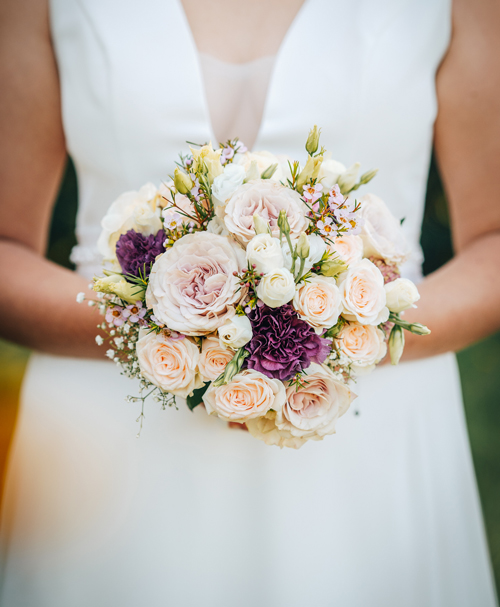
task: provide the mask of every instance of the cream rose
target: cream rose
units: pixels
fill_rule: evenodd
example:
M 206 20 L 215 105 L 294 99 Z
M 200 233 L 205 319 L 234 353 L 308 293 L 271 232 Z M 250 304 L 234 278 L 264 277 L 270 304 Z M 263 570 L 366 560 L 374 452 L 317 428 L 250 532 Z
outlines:
M 209 337 L 203 340 L 202 349 L 198 365 L 199 372 L 203 380 L 207 382 L 217 379 L 224 371 L 227 365 L 233 357 L 234 353 L 222 345 L 217 337 Z
M 145 235 L 156 234 L 163 226 L 160 218 L 159 197 L 157 188 L 149 182 L 138 191 L 132 191 L 124 193 L 113 202 L 101 222 L 102 231 L 98 240 L 98 250 L 103 256 L 105 261 L 111 262 L 120 270 L 116 257 L 116 244 L 121 235 L 132 229 Z
M 233 161 L 233 164 L 241 166 L 244 168 L 245 172 L 248 172 L 252 163 L 254 161 L 260 176 L 266 169 L 275 164 L 279 165 L 271 178 L 272 181 L 281 181 L 286 177 L 282 167 L 282 162 L 280 158 L 267 151 L 261 151 L 259 152 L 247 152 L 243 154 L 236 154 Z
M 252 370 L 245 370 L 235 375 L 228 384 L 217 387 L 211 385 L 204 394 L 203 399 L 207 412 L 227 421 L 242 423 L 254 418 L 264 415 L 271 409 L 281 408 L 285 400 L 285 387 L 281 381 L 269 378 L 259 372 Z
M 237 315 L 227 322 L 222 326 L 218 328 L 219 337 L 221 344 L 229 348 L 238 349 L 242 347 L 252 339 L 252 329 L 250 321 L 247 316 Z
M 265 274 L 275 269 L 283 267 L 284 263 L 283 255 L 280 243 L 278 239 L 272 237 L 266 233 L 255 235 L 247 246 L 246 252 L 247 260 L 250 266 L 255 265 L 255 272 Z
M 420 295 L 414 283 L 408 279 L 403 278 L 399 278 L 384 285 L 385 286 L 387 306 L 391 312 L 399 313 L 411 307 L 420 299 Z
M 236 164 L 227 164 L 224 168 L 224 172 L 215 178 L 212 187 L 212 193 L 214 197 L 214 204 L 219 205 L 224 205 L 227 200 L 235 193 L 238 187 L 242 185 L 245 178 L 245 171 L 244 167 Z
M 242 248 L 230 238 L 206 232 L 198 232 L 184 236 L 156 260 L 152 268 L 146 298 L 147 306 L 153 309 L 155 316 L 171 329 L 189 335 L 205 335 L 214 331 L 235 315 L 235 307 L 246 294 L 246 289 L 239 289 L 238 278 L 232 274 L 239 271 L 246 266 L 245 254 Z
M 353 365 L 358 372 L 371 370 L 386 355 L 387 347 L 383 331 L 372 325 L 362 325 L 356 322 L 353 322 L 343 328 L 335 340 L 337 346 L 353 363 Z
M 308 272 L 312 267 L 314 265 L 320 262 L 326 250 L 327 246 L 323 238 L 318 235 L 313 234 L 306 237 L 307 238 L 310 248 L 309 256 L 306 258 L 304 266 L 304 273 Z M 291 270 L 292 264 L 292 256 L 287 242 L 285 241 L 282 246 L 282 248 L 284 259 L 284 266 L 289 270 Z M 295 248 L 299 238 L 297 237 L 291 239 L 293 248 Z M 300 264 L 300 258 L 296 262 L 296 271 L 298 271 Z
M 346 171 L 345 165 L 331 158 L 331 152 L 327 152 L 323 157 L 323 161 L 319 172 L 318 179 L 323 186 L 324 191 L 329 190 L 336 184 L 340 175 Z
M 301 283 L 295 295 L 292 303 L 297 312 L 300 317 L 313 327 L 317 334 L 321 335 L 324 330 L 333 326 L 336 324 L 342 310 L 342 303 L 339 289 L 336 284 L 335 279 L 316 275 L 312 275 L 310 279 L 305 283 Z
M 277 221 L 280 210 L 284 210 L 287 216 L 292 237 L 297 237 L 309 226 L 306 217 L 306 208 L 299 194 L 295 191 L 271 180 L 254 180 L 240 186 L 236 192 L 229 200 L 225 208 L 223 219 L 226 226 L 230 233 L 245 247 L 255 235 L 253 219 L 253 215 L 257 214 L 270 224 L 272 236 L 279 238 L 279 230 Z
M 373 194 L 366 194 L 358 201 L 362 204 L 358 215 L 364 220 L 361 235 L 364 245 L 364 257 L 374 256 L 383 259 L 389 263 L 401 264 L 409 258 L 410 250 L 400 223 L 394 216 L 383 201 Z
M 308 439 L 294 436 L 288 431 L 284 429 L 279 430 L 276 425 L 276 412 L 271 410 L 263 416 L 246 421 L 247 428 L 252 436 L 257 439 L 263 441 L 266 445 L 299 449 L 302 445 L 306 443 Z
M 351 391 L 347 385 L 338 380 L 327 366 L 312 363 L 307 370 L 302 386 L 297 388 L 293 383 L 286 388 L 286 401 L 281 408 L 273 407 L 276 412 L 275 422 L 278 430 L 288 432 L 295 437 L 311 440 L 322 440 L 324 436 L 335 433 L 335 426 L 338 418 L 345 413 L 356 396 Z
M 162 390 L 180 397 L 186 398 L 196 389 L 202 387 L 203 382 L 197 370 L 200 355 L 198 346 L 187 338 L 174 340 L 162 334 L 148 333 L 144 332 L 136 344 L 136 350 L 140 369 L 145 378 Z
M 274 308 L 282 306 L 292 300 L 295 294 L 296 287 L 293 275 L 285 268 L 278 268 L 263 276 L 257 287 L 257 296 L 268 306 Z
M 383 277 L 379 269 L 368 259 L 364 259 L 339 277 L 339 285 L 343 307 L 343 316 L 348 320 L 357 320 L 360 324 L 377 325 L 388 320 L 389 311 L 386 305 L 386 296 Z
M 329 247 L 330 250 L 337 254 L 337 256 L 349 266 L 355 265 L 357 263 L 363 258 L 363 241 L 361 237 L 356 235 L 344 235 L 334 239 L 334 245 Z

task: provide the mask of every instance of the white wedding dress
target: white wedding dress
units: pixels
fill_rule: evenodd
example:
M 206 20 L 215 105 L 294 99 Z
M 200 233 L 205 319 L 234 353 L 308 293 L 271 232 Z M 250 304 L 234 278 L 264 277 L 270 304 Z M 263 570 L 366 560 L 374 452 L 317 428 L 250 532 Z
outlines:
M 123 400 L 137 389 L 112 363 L 35 354 L 30 361 L 22 393 L 22 403 L 9 470 L 3 513 L 3 565 L 1 607 L 308 607 L 494 607 L 496 602 L 464 417 L 456 361 L 452 354 L 380 369 L 358 381 L 356 402 L 338 424 L 337 434 L 297 451 L 270 447 L 206 414 L 202 408 L 161 411 L 155 402 L 148 403 L 142 436 L 136 440 L 138 407 Z M 304 142 L 312 123 L 322 126 L 322 143 L 343 163 L 362 162 L 363 169 L 380 168 L 372 187 L 400 218 L 415 251 L 406 273 L 418 277 L 420 260 L 418 244 L 436 108 L 435 73 L 450 38 L 450 8 L 448 0 L 308 0 L 296 17 L 276 57 L 255 148 L 304 159 Z M 77 258 L 80 272 L 89 277 L 100 268 L 95 249 L 102 214 L 121 192 L 166 179 L 186 141 L 216 141 L 209 116 L 214 83 L 206 69 L 204 81 L 196 48 L 179 0 L 52 0 L 51 23 L 61 79 L 63 116 L 68 148 L 77 166 L 80 194 Z

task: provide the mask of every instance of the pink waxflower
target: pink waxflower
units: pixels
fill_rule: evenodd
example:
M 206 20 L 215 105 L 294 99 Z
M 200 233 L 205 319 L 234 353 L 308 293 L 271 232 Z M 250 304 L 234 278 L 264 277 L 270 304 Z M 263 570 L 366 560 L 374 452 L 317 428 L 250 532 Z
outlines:
M 112 324 L 117 327 L 119 327 L 124 324 L 127 317 L 123 315 L 125 309 L 120 306 L 114 306 L 107 309 L 105 317 L 107 324 Z
M 338 207 L 344 202 L 344 198 L 340 191 L 338 184 L 335 184 L 332 188 L 329 193 L 329 197 L 328 202 L 331 209 L 333 210 Z
M 312 205 L 321 198 L 321 194 L 323 187 L 321 183 L 317 183 L 316 185 L 309 185 L 304 187 L 303 191 L 303 195 L 304 199 Z M 320 205 L 316 205 L 312 207 L 316 211 L 318 209 L 314 207 Z
M 164 224 L 164 228 L 170 230 L 174 230 L 178 228 L 178 227 L 182 225 L 182 219 L 179 213 L 175 212 L 171 209 L 167 209 L 163 212 Z
M 321 234 L 325 236 L 329 236 L 333 235 L 334 228 L 333 224 L 332 226 L 333 221 L 331 217 L 327 217 L 323 220 L 319 220 L 316 225 L 320 230 Z
M 122 317 L 133 323 L 138 323 L 144 316 L 147 310 L 143 306 L 142 302 L 138 301 L 133 304 L 126 306 L 122 313 Z
M 226 164 L 228 160 L 232 159 L 234 155 L 235 152 L 233 148 L 229 146 L 223 148 L 223 150 L 221 154 L 221 164 Z

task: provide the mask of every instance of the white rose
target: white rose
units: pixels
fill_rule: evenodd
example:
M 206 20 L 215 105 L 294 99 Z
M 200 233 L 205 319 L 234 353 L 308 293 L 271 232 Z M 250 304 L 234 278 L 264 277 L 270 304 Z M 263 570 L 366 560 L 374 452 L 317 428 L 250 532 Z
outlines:
M 383 359 L 387 351 L 387 347 L 383 331 L 372 325 L 362 325 L 356 322 L 352 322 L 343 328 L 336 338 L 336 344 L 342 353 L 346 355 L 353 364 L 354 370 L 359 373 L 368 371 L 373 369 L 378 362 Z
M 239 349 L 251 340 L 253 335 L 250 320 L 246 317 L 248 316 L 238 315 L 232 318 L 229 322 L 218 328 L 218 332 L 220 341 L 224 346 L 234 349 Z
M 200 354 L 198 346 L 187 338 L 174 340 L 162 334 L 148 333 L 141 331 L 142 335 L 136 344 L 136 349 L 140 370 L 143 376 L 153 384 L 162 390 L 180 397 L 186 398 L 196 389 L 202 387 L 203 382 L 197 371 Z
M 263 276 L 257 287 L 257 296 L 267 305 L 272 308 L 280 307 L 292 300 L 295 294 L 296 287 L 293 275 L 285 268 L 278 268 Z
M 250 168 L 250 166 L 253 160 L 255 162 L 260 176 L 265 170 L 274 164 L 279 165 L 271 178 L 272 181 L 281 181 L 285 178 L 285 174 L 282 168 L 282 162 L 280 158 L 267 151 L 262 151 L 258 152 L 247 152 L 243 154 L 236 154 L 232 163 L 243 167 L 246 173 Z
M 228 236 L 229 234 L 228 230 L 226 229 L 225 225 L 218 216 L 214 216 L 207 224 L 207 232 L 212 233 L 217 235 Z
M 386 284 L 385 283 L 386 299 L 386 304 L 391 312 L 398 313 L 403 311 L 413 306 L 415 302 L 420 299 L 420 295 L 414 283 L 408 279 L 403 278 L 399 278 Z
M 244 370 L 234 376 L 228 384 L 215 387 L 212 383 L 203 396 L 203 399 L 207 412 L 227 421 L 244 423 L 251 419 L 265 415 L 271 409 L 281 408 L 285 400 L 285 387 L 281 381 L 269 378 L 258 371 L 250 370 Z
M 314 328 L 316 333 L 321 335 L 324 330 L 330 328 L 336 324 L 342 310 L 342 303 L 340 295 L 340 291 L 336 284 L 335 279 L 316 275 L 313 275 L 306 283 L 301 283 L 295 294 L 293 301 L 293 305 L 299 316 Z
M 244 167 L 233 163 L 225 165 L 223 173 L 215 178 L 212 187 L 212 193 L 215 199 L 214 202 L 215 205 L 224 205 L 229 198 L 235 193 L 238 187 L 242 185 L 245 177 L 245 171 Z
M 121 235 L 132 229 L 137 232 L 146 235 L 156 234 L 162 227 L 158 202 L 159 198 L 157 188 L 149 182 L 138 191 L 126 192 L 113 202 L 101 222 L 102 231 L 98 240 L 97 246 L 105 261 L 113 262 L 119 270 L 119 265 L 116 258 L 116 244 Z
M 281 210 L 285 210 L 290 227 L 291 237 L 298 237 L 302 231 L 305 231 L 309 223 L 306 217 L 307 209 L 300 196 L 297 192 L 272 180 L 254 180 L 240 186 L 236 192 L 229 200 L 223 212 L 223 220 L 230 233 L 245 247 L 255 235 L 253 217 L 255 213 L 269 223 L 272 236 L 279 237 L 279 229 L 277 223 L 278 215 Z
M 339 277 L 339 286 L 344 310 L 342 314 L 347 320 L 357 320 L 360 324 L 377 325 L 388 320 L 389 311 L 386 305 L 386 296 L 383 277 L 379 269 L 368 259 L 364 259 L 350 268 Z
M 339 258 L 349 266 L 355 265 L 357 263 L 363 258 L 363 241 L 361 237 L 356 235 L 344 235 L 333 239 L 334 245 L 327 248 L 336 253 Z
M 224 371 L 227 365 L 233 357 L 234 353 L 221 344 L 217 337 L 209 337 L 203 340 L 202 349 L 198 365 L 199 372 L 204 381 L 208 382 L 217 379 Z
M 307 237 L 310 248 L 309 255 L 305 261 L 304 268 L 304 273 L 308 272 L 312 267 L 314 265 L 320 262 L 326 250 L 327 246 L 323 238 L 318 235 L 312 234 Z M 284 259 L 284 266 L 291 271 L 292 263 L 292 256 L 287 242 L 285 241 L 282 246 L 282 248 Z M 298 236 L 290 239 L 294 249 L 298 241 Z M 300 266 L 300 259 L 296 259 L 296 271 Z
M 283 267 L 284 263 L 283 255 L 280 243 L 278 239 L 271 237 L 269 234 L 263 233 L 255 236 L 248 245 L 246 251 L 247 260 L 250 266 L 255 265 L 255 272 L 265 274 L 275 269 Z
M 346 171 L 346 167 L 341 163 L 336 161 L 331 158 L 331 152 L 327 152 L 324 156 L 319 173 L 318 178 L 322 185 L 323 185 L 324 191 L 330 190 L 337 181 L 338 177 L 344 172 Z
M 383 201 L 373 194 L 365 194 L 359 201 L 361 205 L 359 215 L 364 221 L 361 233 L 364 245 L 364 257 L 375 256 L 383 259 L 388 263 L 402 264 L 409 256 L 410 250 L 400 223 L 394 216 Z

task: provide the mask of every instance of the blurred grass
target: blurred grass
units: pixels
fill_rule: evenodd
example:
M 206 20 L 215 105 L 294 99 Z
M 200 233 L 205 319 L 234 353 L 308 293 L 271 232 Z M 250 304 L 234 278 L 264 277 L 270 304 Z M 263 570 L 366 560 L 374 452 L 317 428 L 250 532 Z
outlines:
M 467 420 L 477 478 L 481 497 L 490 549 L 498 588 L 500 588 L 500 375 L 500 333 L 462 351 L 458 355 Z M 452 249 L 446 200 L 434 160 L 430 168 L 421 243 L 425 254 L 424 273 L 428 274 L 444 264 L 452 255 Z M 0 474 L 4 466 L 8 447 L 15 421 L 19 391 L 29 351 L 20 347 L 0 340 Z M 73 164 L 69 162 L 54 211 L 47 256 L 55 262 L 71 268 L 69 256 L 72 247 L 75 243 L 74 228 L 77 204 L 77 184 Z

